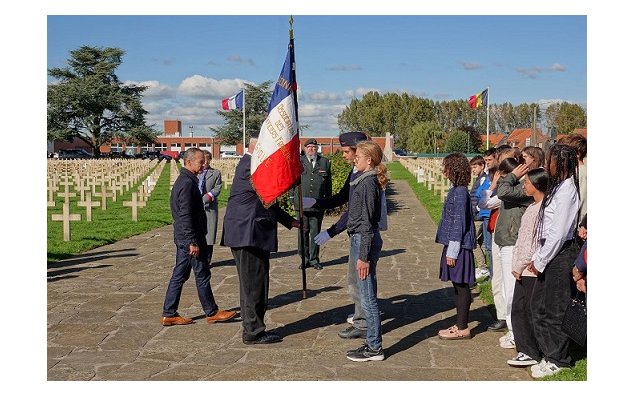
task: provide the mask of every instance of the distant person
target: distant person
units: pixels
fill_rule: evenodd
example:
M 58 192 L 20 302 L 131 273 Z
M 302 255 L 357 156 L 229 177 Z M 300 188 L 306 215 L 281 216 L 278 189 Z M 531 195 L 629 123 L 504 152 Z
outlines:
M 312 138 L 306 141 L 305 145 L 305 155 L 300 156 L 301 162 L 303 166 L 303 170 L 301 178 L 301 187 L 302 197 L 308 197 L 318 199 L 329 198 L 332 194 L 332 188 L 331 165 L 329 159 L 322 156 L 317 152 L 318 148 L 316 139 Z M 303 222 L 308 227 L 304 233 L 304 262 L 308 266 L 312 266 L 315 270 L 320 270 L 323 268 L 320 262 L 319 253 L 319 246 L 314 240 L 321 230 L 322 223 L 324 216 L 325 210 L 311 207 L 303 209 Z M 294 197 L 295 207 L 298 208 L 299 204 L 298 187 L 294 191 Z M 301 255 L 301 244 L 298 240 L 298 251 Z
M 278 250 L 277 221 L 289 229 L 299 226 L 299 221 L 294 219 L 275 203 L 268 208 L 264 207 L 251 183 L 251 156 L 257 143 L 257 133 L 254 133 L 249 142 L 249 151 L 239 160 L 230 192 L 223 222 L 223 232 L 220 245 L 230 247 L 236 264 L 240 287 L 240 302 L 242 322 L 242 339 L 244 344 L 268 344 L 282 341 L 278 333 L 266 331 L 264 319 L 268 304 L 270 253 Z
M 377 286 L 376 267 L 380 256 L 383 243 L 379 228 L 379 224 L 381 217 L 381 192 L 388 185 L 387 169 L 382 162 L 383 152 L 375 142 L 367 141 L 358 144 L 355 156 L 355 166 L 360 176 L 350 183 L 353 190 L 349 200 L 347 231 L 350 239 L 349 266 L 355 266 L 357 271 L 357 283 L 361 304 L 366 315 L 367 330 L 364 344 L 358 349 L 348 351 L 346 355 L 349 360 L 356 361 L 379 361 L 384 359 L 380 313 L 377 298 Z
M 542 167 L 543 169 L 545 158 L 545 154 L 543 150 L 539 147 L 533 146 L 528 146 L 521 150 L 521 154 L 525 164 L 528 168 L 530 170 Z
M 357 282 L 357 274 L 356 265 L 352 265 L 348 262 L 347 284 L 348 282 L 348 292 L 354 304 L 354 313 L 348 316 L 347 322 L 351 325 L 338 332 L 338 336 L 345 339 L 358 338 L 365 338 L 367 331 L 366 313 L 363 309 L 360 298 Z M 304 208 L 311 207 L 321 209 L 331 209 L 348 203 L 349 199 L 353 192 L 355 187 L 350 184 L 360 175 L 355 166 L 349 174 L 347 179 L 340 191 L 329 198 L 316 200 L 312 198 L 304 198 Z M 348 132 L 340 135 L 339 140 L 342 150 L 344 160 L 349 164 L 353 164 L 355 159 L 357 143 L 368 140 L 368 136 L 360 132 Z M 347 229 L 348 217 L 348 212 L 344 211 L 337 222 L 326 230 L 319 233 L 315 239 L 319 245 L 323 245 L 332 238 Z
M 491 183 L 485 170 L 486 164 L 484 158 L 480 155 L 473 157 L 470 161 L 470 165 L 472 174 L 475 178 L 470 193 L 472 209 L 476 231 L 476 243 L 480 245 L 484 258 L 484 262 L 476 270 L 476 279 L 483 278 L 488 278 L 490 275 L 490 271 L 487 267 L 491 262 L 491 234 L 488 230 L 488 225 L 490 214 L 490 209 L 484 208 L 479 208 L 477 204 L 482 195 L 482 191 L 486 190 Z
M 212 153 L 203 149 L 205 160 L 203 170 L 199 176 L 199 187 L 202 197 L 204 207 L 207 218 L 207 233 L 206 237 L 207 249 L 207 263 L 210 265 L 213 253 L 213 248 L 216 242 L 216 238 L 218 222 L 218 198 L 222 190 L 222 179 L 220 170 L 211 168 L 210 164 L 212 159 Z
M 237 312 L 220 310 L 215 301 L 210 284 L 211 273 L 207 262 L 206 217 L 199 188 L 197 175 L 202 171 L 204 162 L 203 152 L 197 148 L 190 148 L 184 153 L 184 165 L 173 186 L 170 197 L 170 204 L 174 225 L 174 241 L 177 247 L 176 258 L 176 264 L 166 292 L 161 322 L 164 326 L 192 324 L 193 319 L 182 317 L 177 313 L 183 285 L 188 279 L 193 269 L 200 302 L 207 318 L 207 322 L 211 323 L 227 321 L 235 316 Z
M 470 285 L 475 282 L 475 262 L 473 251 L 475 244 L 475 233 L 469 193 L 467 187 L 471 178 L 471 172 L 468 159 L 461 153 L 451 153 L 443 159 L 443 175 L 451 182 L 452 186 L 448 193 L 443 206 L 442 216 L 437 231 L 435 241 L 443 245 L 443 249 L 440 261 L 440 280 L 452 282 L 457 313 L 456 324 L 438 332 L 439 338 L 447 340 L 455 340 L 471 338 L 468 320 L 471 301 Z

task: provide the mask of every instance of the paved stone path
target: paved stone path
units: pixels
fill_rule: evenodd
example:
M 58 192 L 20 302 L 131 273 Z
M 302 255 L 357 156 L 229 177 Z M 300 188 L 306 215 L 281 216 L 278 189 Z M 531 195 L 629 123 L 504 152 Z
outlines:
M 203 317 L 192 277 L 185 285 L 179 312 L 196 320 L 194 325 L 165 327 L 159 324 L 165 291 L 174 263 L 175 250 L 172 240 L 172 226 L 163 227 L 50 265 L 48 269 L 47 380 L 397 380 L 401 381 L 456 380 L 531 380 L 529 370 L 509 367 L 506 363 L 516 352 L 498 347 L 498 338 L 503 334 L 484 331 L 493 318 L 478 297 L 472 304 L 470 322 L 474 339 L 444 342 L 436 336 L 437 331 L 456 323 L 451 284 L 438 280 L 440 246 L 433 242 L 436 226 L 405 182 L 395 181 L 388 192 L 389 230 L 383 233 L 384 247 L 378 266 L 379 307 L 384 313 L 382 325 L 386 361 L 355 363 L 345 358 L 345 351 L 361 345 L 362 340 L 342 340 L 338 336 L 352 307 L 346 289 L 347 235 L 339 235 L 322 247 L 323 270 L 307 269 L 308 298 L 302 298 L 299 258 L 296 254 L 296 232 L 280 227 L 280 250 L 271 257 L 270 304 L 266 319 L 268 329 L 275 329 L 285 339 L 279 344 L 247 346 L 241 342 L 241 321 L 208 325 Z M 238 279 L 229 249 L 216 246 L 212 265 L 212 289 L 221 309 L 239 309 Z M 337 220 L 329 217 L 324 220 L 325 228 Z

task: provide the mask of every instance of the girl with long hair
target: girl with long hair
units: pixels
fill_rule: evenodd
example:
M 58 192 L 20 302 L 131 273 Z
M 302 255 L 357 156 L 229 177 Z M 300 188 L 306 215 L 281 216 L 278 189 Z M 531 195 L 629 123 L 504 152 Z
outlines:
M 571 358 L 568 350 L 569 344 L 568 336 L 562 331 L 561 325 L 565 311 L 574 289 L 571 274 L 572 267 L 578 252 L 577 244 L 573 243 L 577 222 L 577 215 L 579 208 L 579 185 L 577 173 L 577 154 L 574 149 L 566 145 L 555 144 L 549 151 L 546 163 L 546 169 L 550 177 L 550 181 L 538 214 L 537 232 L 538 244 L 528 268 L 538 277 L 532 293 L 532 315 L 537 343 L 544 357 L 540 363 L 531 367 L 533 378 L 539 378 L 554 374 L 571 365 Z
M 348 351 L 346 355 L 349 360 L 356 361 L 379 361 L 384 359 L 382 344 L 381 324 L 377 296 L 377 286 L 376 269 L 383 243 L 379 229 L 379 223 L 381 219 L 381 191 L 385 189 L 388 183 L 387 168 L 382 163 L 383 153 L 379 145 L 371 141 L 357 143 L 354 163 L 357 171 L 361 173 L 355 180 L 350 182 L 351 190 L 348 212 L 347 230 L 350 240 L 349 265 L 356 265 L 358 279 L 357 283 L 362 307 L 366 315 L 367 329 L 365 342 L 360 348 Z

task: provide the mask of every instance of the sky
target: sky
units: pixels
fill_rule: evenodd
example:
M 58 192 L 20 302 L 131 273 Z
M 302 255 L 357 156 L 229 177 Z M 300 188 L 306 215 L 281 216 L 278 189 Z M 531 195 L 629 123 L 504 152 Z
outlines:
M 557 101 L 565 101 L 587 107 L 587 17 L 583 15 L 444 15 L 295 15 L 294 23 L 300 123 L 308 126 L 303 132 L 307 136 L 330 136 L 338 134 L 337 116 L 355 98 L 361 99 L 368 91 L 406 93 L 436 101 L 465 99 L 489 86 L 489 103 L 539 103 L 544 106 Z M 181 119 L 184 135 L 192 131 L 195 136 L 212 136 L 210 128 L 222 125 L 223 120 L 216 112 L 221 109 L 221 100 L 239 92 L 244 83 L 259 84 L 268 80 L 276 81 L 286 55 L 288 40 L 288 15 L 228 15 L 220 16 L 166 15 L 144 16 L 122 15 L 48 15 L 47 20 L 47 68 L 66 66 L 71 51 L 84 45 L 100 47 L 118 47 L 125 51 L 123 62 L 116 72 L 121 81 L 148 86 L 143 101 L 149 123 L 162 132 L 164 119 Z M 48 83 L 56 81 L 48 76 Z

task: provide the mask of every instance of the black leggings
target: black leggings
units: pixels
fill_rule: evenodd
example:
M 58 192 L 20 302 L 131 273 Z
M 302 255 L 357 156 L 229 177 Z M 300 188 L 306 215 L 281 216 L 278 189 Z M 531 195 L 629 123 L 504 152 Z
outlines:
M 465 283 L 460 283 L 452 282 L 454 289 L 454 293 L 455 301 L 457 312 L 457 326 L 459 330 L 463 330 L 468 328 L 468 319 L 471 302 L 472 301 L 470 289 L 469 284 Z

